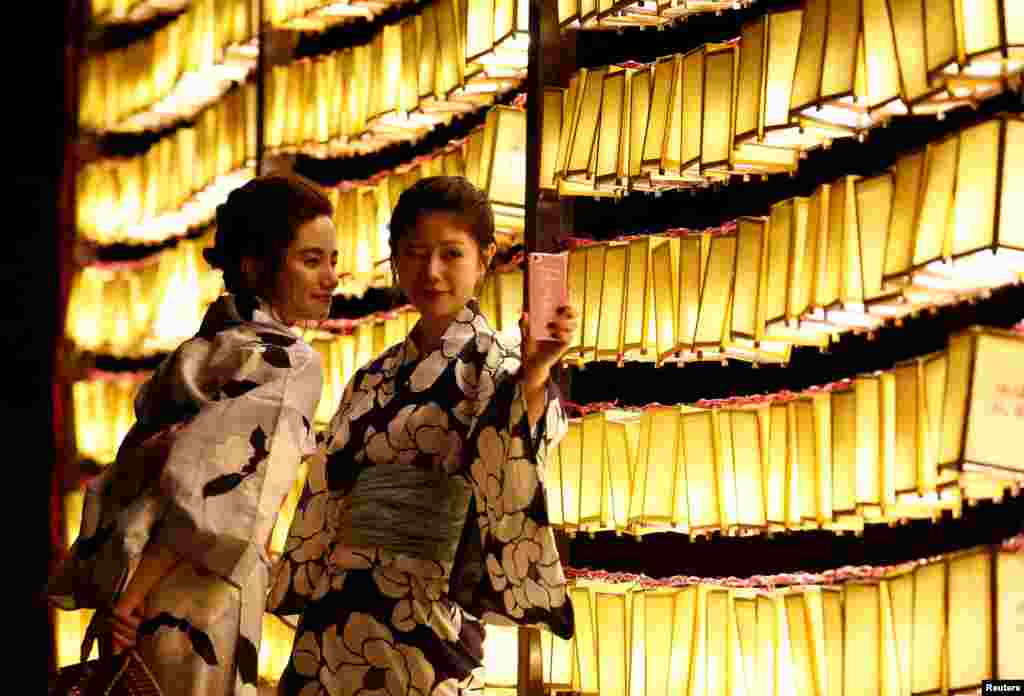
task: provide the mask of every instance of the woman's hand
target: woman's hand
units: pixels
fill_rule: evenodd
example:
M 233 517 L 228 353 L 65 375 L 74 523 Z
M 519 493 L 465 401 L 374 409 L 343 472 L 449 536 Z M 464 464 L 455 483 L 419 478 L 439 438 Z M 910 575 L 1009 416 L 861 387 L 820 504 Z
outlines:
M 142 609 L 144 605 L 144 597 L 138 597 L 126 593 L 121 596 L 113 608 L 110 620 L 110 629 L 113 645 L 113 651 L 116 656 L 125 650 L 135 646 L 138 639 L 138 631 L 142 618 Z
M 558 309 L 556 318 L 544 328 L 554 340 L 538 341 L 530 338 L 528 314 L 524 312 L 519 323 L 523 338 L 523 386 L 529 391 L 540 389 L 545 385 L 550 375 L 551 368 L 558 364 L 569 348 L 578 326 L 578 313 L 573 307 L 566 305 Z

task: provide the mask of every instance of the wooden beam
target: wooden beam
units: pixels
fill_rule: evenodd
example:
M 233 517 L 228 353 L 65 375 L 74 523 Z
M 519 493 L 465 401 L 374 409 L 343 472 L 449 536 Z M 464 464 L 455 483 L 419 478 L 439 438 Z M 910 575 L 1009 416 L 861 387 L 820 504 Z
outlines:
M 544 87 L 567 85 L 571 74 L 575 68 L 576 36 L 574 32 L 563 34 L 558 26 L 557 3 L 547 0 L 530 0 L 530 41 L 527 86 L 527 120 L 525 240 L 526 252 L 559 252 L 563 240 L 571 233 L 573 222 L 573 201 L 559 199 L 556 192 L 541 191 L 540 186 L 540 168 L 544 114 Z M 542 696 L 544 692 L 543 665 L 540 630 L 533 627 L 520 627 L 518 634 L 518 669 L 517 696 Z M 569 396 L 568 370 L 557 369 L 552 377 L 559 386 L 564 396 Z M 527 268 L 524 286 L 523 306 L 528 309 L 528 291 L 529 277 Z M 569 549 L 563 537 L 559 543 L 560 551 Z M 567 555 L 562 555 L 563 561 L 568 561 Z

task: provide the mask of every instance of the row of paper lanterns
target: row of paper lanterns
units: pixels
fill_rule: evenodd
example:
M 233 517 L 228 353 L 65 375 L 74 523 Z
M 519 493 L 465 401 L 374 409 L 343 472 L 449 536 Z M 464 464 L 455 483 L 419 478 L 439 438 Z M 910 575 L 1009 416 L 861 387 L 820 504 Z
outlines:
M 75 276 L 70 294 L 66 333 L 79 349 L 123 357 L 140 357 L 170 350 L 196 330 L 206 307 L 215 299 L 223 287 L 221 276 L 201 259 L 201 250 L 213 243 L 213 228 L 195 240 L 184 240 L 138 263 L 84 266 Z M 390 286 L 388 223 L 400 193 L 423 177 L 442 175 L 464 175 L 491 195 L 508 198 L 525 195 L 521 185 L 511 191 L 502 179 L 516 173 L 515 162 L 502 158 L 501 151 L 510 129 L 516 147 L 525 139 L 525 115 L 520 109 L 498 106 L 488 114 L 485 126 L 474 131 L 467 143 L 453 145 L 431 157 L 422 158 L 365 182 L 357 182 L 324 189 L 333 206 L 338 239 L 340 284 L 337 292 L 357 296 L 372 286 Z M 495 201 L 499 243 L 504 248 L 522 240 L 522 209 Z M 151 193 L 159 182 L 155 172 L 181 170 L 173 165 L 176 153 L 161 144 L 159 153 L 167 157 L 152 158 L 146 191 Z M 190 207 L 189 212 L 213 211 L 228 193 L 225 185 L 208 188 L 203 199 L 207 203 Z M 252 174 L 246 169 L 221 178 L 223 182 L 238 185 Z M 146 231 L 148 237 L 167 230 L 154 224 L 132 229 Z M 93 169 L 91 181 L 100 180 L 99 173 Z M 96 219 L 110 222 L 110 218 L 99 214 Z M 118 177 L 106 180 L 116 187 Z M 106 242 L 120 237 L 105 236 Z M 189 224 L 182 232 L 197 226 Z
M 190 114 L 221 96 L 231 83 L 243 80 L 255 68 L 257 51 L 254 39 L 257 33 L 255 4 L 249 0 L 192 0 L 184 12 L 147 36 L 125 47 L 88 54 L 82 63 L 79 114 L 80 124 L 87 129 L 97 131 L 139 131 L 158 128 Z
M 289 152 L 299 151 L 316 156 L 336 156 L 375 151 L 398 142 L 415 140 L 441 124 L 449 123 L 455 116 L 493 104 L 496 95 L 514 88 L 525 78 L 526 53 L 502 52 L 488 59 L 474 54 L 484 47 L 465 42 L 478 40 L 483 32 L 465 29 L 475 26 L 474 10 L 481 3 L 470 3 L 468 10 L 456 0 L 441 0 L 423 7 L 420 13 L 383 27 L 368 43 L 325 55 L 273 67 L 268 75 L 267 146 L 270 151 Z
M 702 582 L 677 586 L 585 578 L 575 580 L 568 590 L 575 608 L 576 634 L 569 642 L 542 632 L 543 677 L 547 689 L 605 696 L 702 696 L 709 693 L 736 696 L 899 696 L 923 693 L 976 693 L 983 680 L 1024 678 L 1024 663 L 1019 659 L 1024 639 L 1018 616 L 1024 590 L 1024 555 L 1017 549 L 982 547 L 882 572 L 878 578 L 852 577 L 834 585 L 777 587 L 740 587 Z M 484 649 L 487 685 L 506 688 L 517 686 L 517 636 L 514 628 L 489 625 Z
M 84 165 L 76 177 L 77 228 L 81 236 L 98 244 L 133 243 L 152 243 L 184 234 L 192 227 L 208 222 L 230 189 L 224 190 L 224 183 L 241 184 L 239 173 L 250 170 L 256 158 L 256 92 L 254 83 L 245 83 L 226 95 L 217 103 L 200 114 L 194 125 L 181 128 L 155 142 L 144 154 L 125 158 L 98 159 Z M 205 198 L 211 198 L 210 205 L 201 204 Z
M 382 27 L 367 44 L 315 59 L 305 59 L 273 67 L 268 74 L 267 146 L 276 151 L 309 144 L 310 152 L 331 155 L 374 150 L 400 140 L 414 139 L 436 125 L 449 122 L 456 114 L 491 104 L 497 92 L 509 90 L 525 78 L 528 20 L 525 2 L 467 3 L 463 0 L 440 0 L 422 6 L 417 14 Z M 256 12 L 251 0 L 194 0 L 187 10 L 147 37 L 121 48 L 89 54 L 82 67 L 80 122 L 88 129 L 99 131 L 139 131 L 166 126 L 217 100 L 233 82 L 243 81 L 255 67 L 259 48 L 254 44 Z M 282 22 L 289 14 L 307 9 L 306 3 L 279 2 L 267 9 Z M 373 12 L 381 3 L 356 3 L 345 11 Z M 321 12 L 337 14 L 344 8 L 339 4 L 336 12 L 321 6 Z M 333 142 L 334 148 L 315 147 Z M 346 141 L 362 136 L 349 147 Z
M 730 534 L 806 528 L 858 531 L 868 524 L 959 514 L 965 501 L 997 500 L 1020 489 L 1024 472 L 1008 453 L 1003 439 L 990 434 L 1017 427 L 1024 414 L 1024 376 L 1017 375 L 1024 337 L 985 331 L 954 336 L 947 351 L 906 363 L 885 372 L 861 376 L 837 388 L 705 406 L 650 406 L 640 411 L 603 410 L 571 420 L 567 436 L 549 463 L 549 512 L 552 523 L 572 531 L 614 530 L 638 535 L 664 530 L 695 534 L 718 532 Z M 353 372 L 388 347 L 402 341 L 419 317 L 408 308 L 346 324 L 340 337 L 314 331 L 306 336 L 322 357 L 324 388 L 315 419 L 320 426 L 329 421 Z M 132 402 L 142 375 L 116 373 L 76 382 L 73 393 L 76 441 L 80 455 L 102 465 L 114 460 L 116 449 L 133 421 Z
M 181 241 L 173 247 L 141 261 L 123 265 L 94 265 L 83 267 L 73 278 L 64 333 L 79 350 L 119 357 L 140 358 L 172 350 L 198 330 L 205 310 L 221 293 L 223 286 L 221 274 L 210 267 L 202 257 L 202 250 L 212 242 L 212 229 L 201 238 Z
M 541 187 L 557 189 L 562 195 L 610 195 L 629 188 L 660 189 L 702 185 L 738 174 L 768 174 L 797 170 L 801 153 L 839 138 L 863 135 L 869 129 L 896 115 L 939 113 L 998 94 L 1024 71 L 1024 16 L 1013 3 L 991 0 L 972 4 L 970 14 L 953 10 L 954 0 L 806 0 L 802 8 L 770 13 L 744 26 L 739 40 L 721 44 L 707 44 L 685 54 L 666 56 L 649 65 L 611 66 L 577 71 L 567 88 L 545 88 Z M 932 33 L 924 40 L 926 25 Z
M 212 221 L 217 205 L 225 200 L 230 191 L 251 178 L 255 151 L 255 89 L 249 82 L 200 115 L 196 126 L 179 129 L 137 157 L 97 160 L 85 166 L 77 179 L 78 230 L 86 238 L 98 244 L 161 242 Z M 461 143 L 449 146 L 435 157 L 421 158 L 399 168 L 408 186 L 422 175 L 464 175 L 491 197 L 498 231 L 521 240 L 525 209 L 526 114 L 518 107 L 495 106 L 487 111 L 483 126 L 470 132 L 464 149 Z M 343 272 L 360 279 L 356 286 L 367 287 L 380 263 L 387 260 L 385 225 L 392 208 L 381 209 L 385 218 L 367 217 L 343 201 L 348 192 L 339 195 L 333 187 L 325 191 L 336 200 L 337 216 L 352 218 L 345 223 L 354 245 L 351 258 L 341 260 Z M 281 114 L 303 114 L 290 100 L 281 104 Z M 380 174 L 369 183 L 355 185 L 364 195 L 369 187 L 379 188 Z M 395 173 L 383 175 L 394 182 Z
M 179 12 L 189 4 L 190 0 L 93 0 L 89 4 L 89 8 L 93 22 L 99 26 L 131 24 L 146 21 L 158 15 Z
M 739 359 L 752 362 L 787 363 L 792 345 L 826 346 L 841 331 L 872 331 L 886 322 L 989 293 L 994 288 L 1019 282 L 1024 274 L 1024 236 L 1015 222 L 1024 212 L 1024 180 L 1015 164 L 1024 154 L 1024 119 L 1010 117 L 987 120 L 899 158 L 889 170 L 872 177 L 848 176 L 818 187 L 810 196 L 792 198 L 773 205 L 767 217 L 744 217 L 731 227 L 695 233 L 684 230 L 580 246 L 569 251 L 570 302 L 582 310 L 581 327 L 569 359 L 671 361 Z M 523 279 L 509 275 L 496 278 L 497 294 L 514 304 Z
M 947 350 L 823 389 L 685 406 L 648 405 L 639 412 L 611 409 L 592 412 L 571 420 L 568 433 L 546 468 L 550 522 L 571 532 L 610 530 L 639 535 L 662 530 L 696 535 L 714 533 L 738 535 L 795 529 L 822 529 L 860 532 L 865 525 L 961 514 L 963 503 L 1016 495 L 1024 484 L 1024 468 L 1012 443 L 998 433 L 1016 432 L 1024 421 L 1024 334 L 991 330 L 974 330 L 952 336 Z
M 371 20 L 383 13 L 410 2 L 409 0 L 267 0 L 264 9 L 265 16 L 270 24 L 277 27 L 307 31 L 321 31 L 343 22 L 358 18 Z M 422 2 L 423 0 L 410 0 L 413 2 Z
M 697 14 L 709 12 L 719 13 L 740 9 L 750 4 L 754 0 L 558 0 L 558 20 L 561 27 L 577 27 L 583 29 L 620 29 L 630 27 L 661 27 Z
M 836 584 L 773 586 L 695 580 L 679 585 L 582 574 L 567 589 L 575 608 L 575 636 L 567 641 L 541 632 L 542 671 L 545 688 L 599 696 L 699 696 L 710 693 L 756 696 L 906 695 L 920 693 L 959 693 L 978 688 L 985 679 L 1022 679 L 1024 672 L 1019 656 L 1024 636 L 1016 618 L 1024 581 L 1024 553 L 1006 546 L 976 548 L 863 576 L 851 573 Z M 487 692 L 496 694 L 518 686 L 518 630 L 512 626 L 488 625 L 483 654 Z M 265 614 L 259 664 L 260 677 L 274 684 L 285 669 L 295 637 L 293 628 Z M 91 610 L 58 613 L 55 627 L 58 667 L 75 663 Z M 80 515 L 80 493 L 66 504 Z

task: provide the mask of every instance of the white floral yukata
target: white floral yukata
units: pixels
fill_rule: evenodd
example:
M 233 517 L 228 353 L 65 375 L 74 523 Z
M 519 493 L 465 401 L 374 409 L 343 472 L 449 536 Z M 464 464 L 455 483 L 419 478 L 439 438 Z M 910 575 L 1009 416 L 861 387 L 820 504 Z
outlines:
M 279 614 L 301 614 L 292 654 L 278 691 L 288 696 L 450 696 L 483 692 L 483 622 L 542 624 L 566 639 L 573 633 L 573 612 L 547 512 L 543 475 L 545 459 L 567 430 L 565 416 L 553 387 L 548 387 L 544 415 L 531 433 L 517 377 L 520 365 L 519 342 L 494 333 L 472 299 L 445 332 L 441 348 L 421 357 L 411 336 L 357 371 L 347 387 L 325 439 L 325 456 L 315 458 L 271 589 L 270 610 Z M 375 467 L 399 467 L 433 473 L 438 490 L 455 491 L 453 558 L 438 560 L 380 546 L 354 546 L 347 542 L 346 520 L 355 505 L 357 482 Z M 420 523 L 427 533 L 433 523 L 427 514 Z
M 255 301 L 223 295 L 209 308 L 199 332 L 170 355 L 141 389 L 135 403 L 137 421 L 119 448 L 117 461 L 88 484 L 80 534 L 65 564 L 49 583 L 48 595 L 61 608 L 110 608 L 126 584 L 149 540 L 172 547 L 184 560 L 148 594 L 137 649 L 166 695 L 182 696 L 256 696 L 262 620 L 271 567 L 265 548 L 283 499 L 294 484 L 302 455 L 316 451 L 311 422 L 323 386 L 319 355 Z M 166 460 L 155 459 L 141 443 L 175 425 Z

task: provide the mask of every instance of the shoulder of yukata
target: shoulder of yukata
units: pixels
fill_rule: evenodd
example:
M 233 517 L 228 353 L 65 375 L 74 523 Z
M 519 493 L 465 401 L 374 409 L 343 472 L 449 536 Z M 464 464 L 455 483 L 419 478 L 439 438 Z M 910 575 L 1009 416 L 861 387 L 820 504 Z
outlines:
M 386 349 L 382 352 L 357 369 L 353 378 L 360 373 L 373 372 L 380 372 L 385 370 L 389 360 L 397 360 L 401 351 L 404 341 L 395 344 Z

